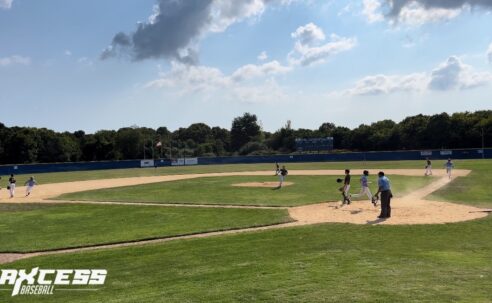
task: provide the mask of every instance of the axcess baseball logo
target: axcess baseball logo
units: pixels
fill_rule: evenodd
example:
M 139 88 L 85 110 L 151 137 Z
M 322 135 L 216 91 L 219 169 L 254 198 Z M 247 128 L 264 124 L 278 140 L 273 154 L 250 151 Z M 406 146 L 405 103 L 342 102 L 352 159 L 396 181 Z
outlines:
M 37 267 L 28 272 L 22 268 L 22 270 L 8 269 L 1 270 L 0 279 L 0 287 L 4 285 L 13 285 L 12 296 L 23 295 L 53 295 L 56 286 L 85 286 L 104 285 L 107 274 L 107 270 L 103 269 L 41 269 Z M 64 290 L 74 290 L 76 289 L 64 288 Z

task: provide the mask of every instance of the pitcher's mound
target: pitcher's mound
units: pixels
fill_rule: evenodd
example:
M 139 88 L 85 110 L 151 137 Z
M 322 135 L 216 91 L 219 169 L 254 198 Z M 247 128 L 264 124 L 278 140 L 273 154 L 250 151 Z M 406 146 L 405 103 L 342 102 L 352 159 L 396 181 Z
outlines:
M 279 183 L 280 182 L 248 182 L 246 183 L 242 183 L 232 184 L 232 186 L 239 187 L 251 187 L 270 188 L 274 188 L 278 187 Z M 288 186 L 290 186 L 294 184 L 293 182 L 283 182 L 283 187 Z

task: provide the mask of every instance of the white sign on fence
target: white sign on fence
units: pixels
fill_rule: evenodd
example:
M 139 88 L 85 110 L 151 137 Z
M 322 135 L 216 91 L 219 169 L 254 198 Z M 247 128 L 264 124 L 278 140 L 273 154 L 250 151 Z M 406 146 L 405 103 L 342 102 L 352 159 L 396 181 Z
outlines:
M 440 155 L 444 156 L 446 155 L 450 156 L 448 155 L 452 155 L 452 151 L 448 151 L 445 150 L 441 151 L 440 150 Z
M 185 160 L 185 164 L 188 165 L 198 165 L 198 158 L 186 158 Z
M 198 158 L 180 158 L 173 160 L 171 163 L 172 166 L 176 166 L 191 165 L 198 165 Z
M 432 156 L 432 151 L 421 151 L 420 154 L 421 152 L 421 156 Z
M 147 167 L 154 167 L 154 160 L 141 160 L 141 166 L 142 168 Z

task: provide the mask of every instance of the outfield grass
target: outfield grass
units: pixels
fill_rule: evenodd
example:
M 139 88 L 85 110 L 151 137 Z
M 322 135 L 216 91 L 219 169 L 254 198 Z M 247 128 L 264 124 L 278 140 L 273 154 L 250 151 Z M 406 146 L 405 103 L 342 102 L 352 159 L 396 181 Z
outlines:
M 164 175 L 189 174 L 204 173 L 230 172 L 271 170 L 273 175 L 274 167 L 274 163 L 270 164 L 244 164 L 222 165 L 179 166 L 175 167 L 147 168 L 121 169 L 68 172 L 34 174 L 39 184 L 44 184 L 75 181 L 133 177 Z M 369 161 L 367 162 L 325 162 L 303 163 L 286 163 L 287 169 L 342 169 L 349 168 L 353 169 L 360 168 L 365 168 L 369 169 L 374 168 L 424 168 L 424 161 Z M 19 182 L 23 182 L 29 178 L 32 174 L 24 175 L 16 175 Z M 445 163 L 443 161 L 437 161 L 433 164 L 435 168 L 441 168 L 439 162 Z M 1 181 L 7 182 L 7 177 Z
M 289 176 L 286 181 L 294 182 L 294 185 L 285 187 L 279 190 L 267 188 L 235 187 L 231 184 L 250 182 L 256 182 L 277 181 L 277 177 L 253 176 L 235 176 L 231 177 L 210 177 L 177 181 L 146 184 L 140 185 L 72 193 L 62 195 L 57 199 L 103 201 L 148 202 L 165 203 L 196 204 L 257 205 L 280 206 L 292 206 L 310 204 L 328 201 L 338 201 L 342 196 L 338 190 L 341 185 L 335 182 L 337 176 Z M 400 196 L 431 182 L 435 178 L 423 177 L 396 176 L 390 176 L 394 195 Z M 357 184 L 357 179 L 354 175 L 354 185 L 352 190 L 353 194 L 361 189 Z M 375 193 L 377 183 L 376 176 L 371 177 L 373 190 Z
M 492 283 L 492 217 L 464 223 L 420 226 L 363 226 L 344 224 L 329 224 L 220 237 L 173 242 L 165 244 L 56 256 L 48 256 L 25 260 L 11 264 L 8 268 L 104 268 L 108 270 L 107 284 L 97 292 L 55 292 L 54 296 L 36 298 L 36 302 L 259 302 L 484 302 L 492 302 L 490 287 Z M 11 302 L 32 302 L 32 297 L 17 297 Z M 10 291 L 0 292 L 0 302 L 9 299 Z
M 187 208 L 148 206 L 92 205 L 0 204 L 0 252 L 22 252 L 120 242 L 197 233 L 201 232 L 241 228 L 253 226 L 267 225 L 290 221 L 287 211 L 283 210 L 245 209 Z
M 484 207 L 492 207 L 492 160 L 480 160 L 476 161 L 463 161 L 463 163 L 458 163 L 464 168 L 473 170 L 468 177 L 459 177 L 451 183 L 430 195 L 428 198 L 444 201 L 464 203 Z

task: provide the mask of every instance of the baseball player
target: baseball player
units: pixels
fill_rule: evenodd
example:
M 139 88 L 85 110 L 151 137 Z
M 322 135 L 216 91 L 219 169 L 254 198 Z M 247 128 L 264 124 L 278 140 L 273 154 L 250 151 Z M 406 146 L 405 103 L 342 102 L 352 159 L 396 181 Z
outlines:
M 275 162 L 275 168 L 276 166 L 275 172 L 275 176 L 278 176 L 280 173 L 280 167 L 278 163 L 279 162 Z
M 350 202 L 351 204 L 349 189 L 350 191 L 350 180 L 351 182 L 350 170 L 346 168 L 345 172 L 344 185 L 342 191 L 343 200 L 342 205 L 346 205 L 344 204 L 350 205 Z
M 454 165 L 451 159 L 449 158 L 445 164 L 446 172 L 448 176 L 449 179 L 451 179 L 452 169 L 454 169 Z
M 365 171 L 364 169 L 363 174 L 360 179 L 361 189 L 360 193 L 356 194 L 353 194 L 352 197 L 359 197 L 365 194 L 373 204 L 375 204 L 375 200 L 373 200 L 373 197 L 371 192 L 368 186 L 368 179 L 369 173 L 366 169 Z
M 8 187 L 10 194 L 10 198 L 14 198 L 16 185 L 16 180 L 13 173 L 10 177 L 9 179 L 9 183 Z
M 279 184 L 278 188 L 281 189 L 286 176 L 288 175 L 288 172 L 286 168 L 284 167 L 286 166 L 282 166 L 282 169 L 279 170 L 279 175 L 278 173 L 280 183 Z
M 33 176 L 32 176 L 25 182 L 26 190 L 26 197 L 30 195 L 34 187 L 34 186 L 38 184 L 36 180 L 35 180 Z
M 432 167 L 431 162 L 429 158 L 426 158 L 425 173 L 424 175 L 427 176 L 431 176 L 432 174 Z

